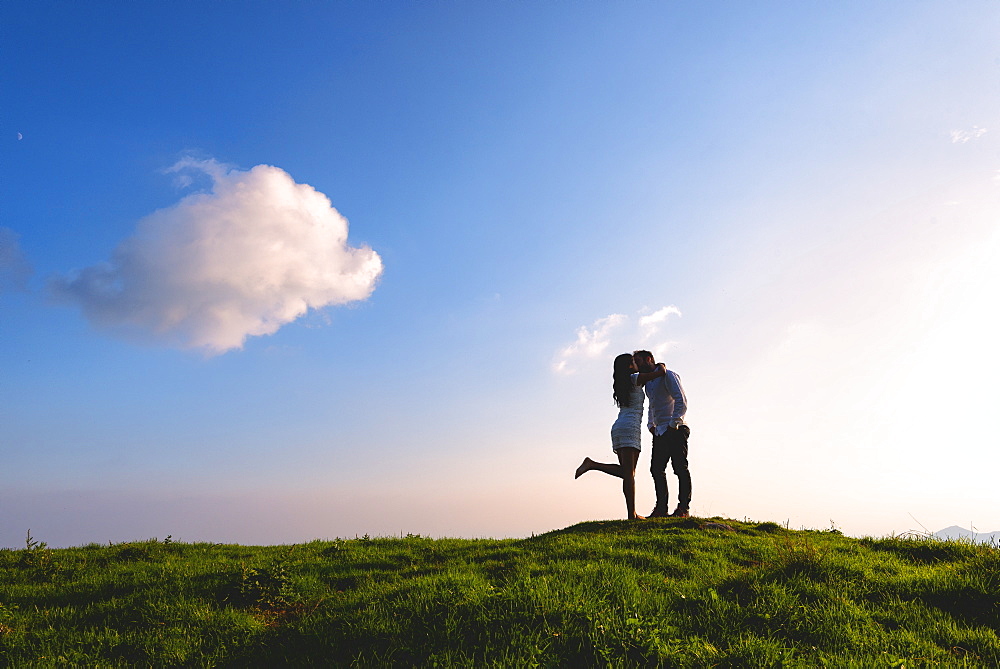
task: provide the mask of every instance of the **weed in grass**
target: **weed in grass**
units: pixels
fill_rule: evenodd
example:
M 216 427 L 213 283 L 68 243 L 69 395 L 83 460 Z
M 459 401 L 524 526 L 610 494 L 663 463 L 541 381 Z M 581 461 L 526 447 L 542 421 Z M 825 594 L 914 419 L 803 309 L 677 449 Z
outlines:
M 25 579 L 35 582 L 49 582 L 57 577 L 63 568 L 60 562 L 55 559 L 55 553 L 49 548 L 45 542 L 39 542 L 32 537 L 29 529 L 26 535 L 26 547 L 20 554 L 18 564 Z
M 763 522 L 757 525 L 756 525 L 754 529 L 760 532 L 771 534 L 785 531 L 785 528 L 778 524 L 773 522 Z
M 809 536 L 804 535 L 785 535 L 775 544 L 776 548 L 775 568 L 788 576 L 800 575 L 807 575 L 812 578 L 827 578 L 827 559 L 830 548 L 812 541 Z

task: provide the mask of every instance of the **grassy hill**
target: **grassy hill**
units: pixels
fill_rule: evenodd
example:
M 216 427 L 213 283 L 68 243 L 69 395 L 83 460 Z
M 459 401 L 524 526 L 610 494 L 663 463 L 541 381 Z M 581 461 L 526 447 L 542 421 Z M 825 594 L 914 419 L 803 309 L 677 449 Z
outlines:
M 0 550 L 0 665 L 15 666 L 499 666 L 846 667 L 998 666 L 1000 657 L 1000 550 L 988 546 L 910 538 L 852 539 L 833 531 L 792 531 L 775 524 L 695 519 L 590 522 L 522 540 L 364 538 L 261 547 L 148 541 L 53 550 L 30 539 L 24 550 Z

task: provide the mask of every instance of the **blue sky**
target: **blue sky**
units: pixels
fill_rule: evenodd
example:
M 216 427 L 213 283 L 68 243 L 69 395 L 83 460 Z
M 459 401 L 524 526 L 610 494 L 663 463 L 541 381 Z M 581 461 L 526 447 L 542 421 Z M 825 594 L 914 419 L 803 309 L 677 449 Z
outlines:
M 625 513 L 618 484 L 597 474 L 571 479 L 583 456 L 610 461 L 611 361 L 620 352 L 648 346 L 682 376 L 690 404 L 693 512 L 876 535 L 971 524 L 984 532 L 1000 528 L 994 477 L 1000 466 L 992 423 L 999 367 L 994 312 L 1000 292 L 1000 127 L 1000 8 L 994 2 L 516 3 L 129 3 L 5 2 L 0 14 L 0 449 L 0 546 L 21 546 L 26 531 L 54 546 L 148 538 L 273 543 L 362 534 L 517 536 Z M 653 503 L 646 442 L 638 478 L 640 512 Z

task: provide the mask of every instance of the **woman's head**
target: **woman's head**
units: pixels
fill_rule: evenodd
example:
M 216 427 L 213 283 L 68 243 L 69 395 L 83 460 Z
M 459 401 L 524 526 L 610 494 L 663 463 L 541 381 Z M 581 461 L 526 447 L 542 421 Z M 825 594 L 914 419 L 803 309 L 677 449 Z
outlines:
M 626 353 L 617 356 L 614 360 L 613 370 L 616 377 L 623 374 L 627 375 L 637 371 L 632 354 Z
M 614 359 L 613 374 L 613 398 L 616 404 L 620 407 L 626 407 L 630 406 L 631 392 L 633 384 L 630 378 L 631 374 L 637 371 L 633 358 L 631 354 L 626 353 L 618 356 Z

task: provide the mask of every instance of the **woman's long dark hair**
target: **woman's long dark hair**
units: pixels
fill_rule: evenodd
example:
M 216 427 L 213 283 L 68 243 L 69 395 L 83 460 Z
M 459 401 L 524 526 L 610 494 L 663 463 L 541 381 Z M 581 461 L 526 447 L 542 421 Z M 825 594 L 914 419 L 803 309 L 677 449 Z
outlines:
M 631 365 L 633 358 L 631 354 L 626 353 L 618 356 L 614 359 L 613 374 L 613 397 L 615 402 L 618 407 L 629 407 L 633 385 L 630 376 L 633 372 Z

